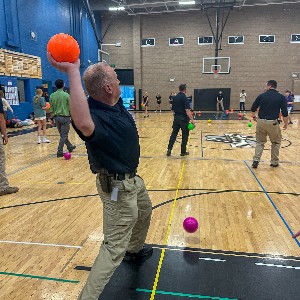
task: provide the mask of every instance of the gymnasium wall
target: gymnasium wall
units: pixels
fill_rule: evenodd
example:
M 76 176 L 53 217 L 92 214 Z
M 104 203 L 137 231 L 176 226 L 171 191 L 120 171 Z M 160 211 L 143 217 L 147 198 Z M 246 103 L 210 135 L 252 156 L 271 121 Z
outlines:
M 32 109 L 32 99 L 35 94 L 35 88 L 46 82 L 50 85 L 50 93 L 52 90 L 51 84 L 54 88 L 54 83 L 57 78 L 63 78 L 66 82 L 67 87 L 68 83 L 66 75 L 53 68 L 48 62 L 46 55 L 46 45 L 51 36 L 57 33 L 63 32 L 74 36 L 79 43 L 81 50 L 81 72 L 88 66 L 88 60 L 96 63 L 98 58 L 97 45 L 93 30 L 86 11 L 81 0 L 48 0 L 38 1 L 16 0 L 0 0 L 1 7 L 0 14 L 0 48 L 4 48 L 10 50 L 27 54 L 41 57 L 42 71 L 42 79 L 37 79 L 22 77 L 10 76 L 6 74 L 0 76 L 0 84 L 6 85 L 10 82 L 16 83 L 18 79 L 24 80 L 26 98 L 24 102 L 17 106 L 13 106 L 15 114 L 21 119 L 27 118 Z M 31 35 L 32 30 L 36 34 L 34 39 Z M 97 28 L 100 32 L 100 21 Z
M 118 16 L 111 25 L 104 40 L 105 43 L 122 42 L 122 48 L 108 48 L 111 55 L 111 63 L 115 63 L 117 68 L 134 68 L 135 84 L 136 91 L 140 88 L 149 93 L 150 99 L 150 109 L 155 108 L 155 98 L 156 92 L 161 92 L 164 110 L 168 108 L 168 97 L 171 91 L 177 91 L 180 83 L 185 82 L 188 86 L 188 93 L 193 93 L 194 89 L 213 88 L 231 88 L 231 107 L 238 110 L 239 94 L 242 89 L 246 90 L 248 96 L 245 109 L 249 109 L 258 94 L 262 92 L 266 81 L 274 78 L 278 83 L 278 90 L 283 93 L 287 89 L 294 89 L 294 82 L 291 72 L 300 72 L 300 43 L 290 43 L 291 34 L 300 34 L 299 4 L 291 4 L 289 5 L 274 5 L 254 7 L 247 7 L 231 12 L 223 33 L 222 50 L 218 55 L 231 57 L 231 73 L 218 76 L 215 80 L 213 74 L 202 74 L 202 65 L 203 57 L 214 56 L 214 45 L 198 45 L 197 36 L 212 36 L 211 31 L 205 13 L 199 11 L 195 12 L 179 12 L 175 13 L 135 16 Z M 276 35 L 275 44 L 259 44 L 259 35 Z M 168 45 L 170 37 L 184 37 L 184 46 L 171 47 Z M 244 44 L 228 45 L 228 36 L 237 36 L 244 35 Z M 141 38 L 156 38 L 156 47 L 140 47 Z M 109 21 L 109 16 L 105 14 L 102 18 L 102 27 L 106 28 Z M 213 29 L 215 25 L 215 16 L 212 11 L 210 15 Z M 175 78 L 175 82 L 170 82 L 170 78 Z M 295 92 L 300 94 L 300 90 Z

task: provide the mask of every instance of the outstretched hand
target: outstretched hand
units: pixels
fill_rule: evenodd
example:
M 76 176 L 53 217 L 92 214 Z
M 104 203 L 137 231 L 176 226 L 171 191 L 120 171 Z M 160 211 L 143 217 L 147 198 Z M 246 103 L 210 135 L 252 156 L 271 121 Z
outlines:
M 65 62 L 58 62 L 52 57 L 51 53 L 47 52 L 47 56 L 48 60 L 52 66 L 63 72 L 68 74 L 74 70 L 78 70 L 80 65 L 80 59 L 73 63 Z

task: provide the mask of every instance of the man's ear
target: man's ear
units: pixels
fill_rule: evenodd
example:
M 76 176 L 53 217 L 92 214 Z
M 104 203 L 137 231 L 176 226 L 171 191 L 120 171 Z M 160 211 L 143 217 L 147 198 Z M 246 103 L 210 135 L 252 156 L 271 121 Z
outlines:
M 111 87 L 107 82 L 104 86 L 105 91 L 110 94 L 112 94 L 112 88 Z

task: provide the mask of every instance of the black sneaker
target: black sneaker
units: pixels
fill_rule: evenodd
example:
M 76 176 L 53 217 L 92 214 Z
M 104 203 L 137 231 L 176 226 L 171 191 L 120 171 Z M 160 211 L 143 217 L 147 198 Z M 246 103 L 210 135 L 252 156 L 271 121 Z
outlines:
M 169 148 L 167 151 L 167 155 L 166 153 L 167 156 L 171 156 L 171 150 Z
M 252 166 L 252 168 L 257 168 L 259 164 L 259 162 L 257 161 L 253 161 Z
M 270 166 L 273 167 L 278 167 L 279 166 L 278 162 L 277 164 L 272 164 L 271 162 Z
M 189 152 L 184 152 L 186 153 L 181 153 L 180 156 L 185 156 L 189 155 Z
M 73 152 L 76 148 L 75 144 L 74 146 L 72 146 L 69 150 L 68 148 L 69 153 Z
M 62 153 L 57 153 L 57 157 L 63 157 L 65 155 Z
M 293 124 L 293 122 L 291 121 L 287 124 Z
M 0 191 L 0 196 L 1 196 L 9 194 L 15 193 L 19 191 L 19 188 L 17 187 L 12 187 L 10 186 L 5 189 L 6 190 Z
M 148 258 L 153 255 L 153 248 L 144 246 L 138 253 L 133 253 L 126 251 L 125 255 L 123 259 L 123 261 L 128 262 L 134 261 L 139 259 Z

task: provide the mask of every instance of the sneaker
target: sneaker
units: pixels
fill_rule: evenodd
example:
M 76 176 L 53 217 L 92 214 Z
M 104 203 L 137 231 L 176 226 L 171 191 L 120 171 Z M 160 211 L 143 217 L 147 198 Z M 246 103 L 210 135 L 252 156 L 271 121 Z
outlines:
M 63 157 L 64 155 L 64 153 L 57 153 L 57 157 Z
M 17 187 L 7 187 L 5 190 L 1 191 L 0 192 L 0 196 L 10 194 L 15 193 L 19 191 L 19 188 Z
M 189 155 L 189 152 L 184 152 L 186 153 L 181 153 L 180 156 L 185 156 Z
M 37 140 L 38 145 L 39 144 L 41 144 L 41 139 L 39 137 Z
M 273 167 L 278 167 L 280 165 L 278 163 L 276 164 L 271 163 L 270 166 Z
M 252 166 L 252 168 L 257 168 L 259 164 L 259 162 L 257 161 L 253 161 Z
M 293 122 L 291 121 L 287 124 L 293 124 Z
M 69 149 L 68 150 L 70 153 L 74 151 L 76 148 L 75 144 L 74 146 L 73 146 Z
M 146 247 L 144 246 L 139 252 L 135 253 L 133 253 L 126 251 L 125 255 L 122 261 L 129 262 L 144 258 L 149 258 L 153 253 L 153 248 L 151 247 Z
M 171 150 L 169 148 L 167 151 L 167 155 L 166 153 L 167 156 L 171 156 Z
M 42 142 L 45 143 L 51 143 L 51 141 L 46 138 L 43 138 Z

